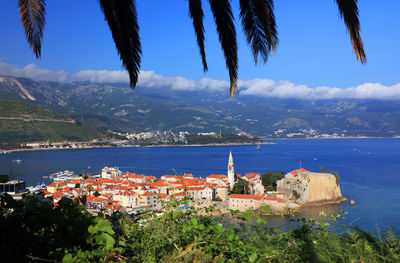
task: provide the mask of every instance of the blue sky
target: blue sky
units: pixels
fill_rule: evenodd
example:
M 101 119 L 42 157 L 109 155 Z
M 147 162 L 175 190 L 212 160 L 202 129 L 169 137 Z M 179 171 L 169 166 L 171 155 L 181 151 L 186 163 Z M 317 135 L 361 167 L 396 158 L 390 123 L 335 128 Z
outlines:
M 280 43 L 276 55 L 271 57 L 266 65 L 255 65 L 250 51 L 244 39 L 238 15 L 238 0 L 233 0 L 232 4 L 236 19 L 239 50 L 239 79 L 246 81 L 257 79 L 266 79 L 278 82 L 284 81 L 313 88 L 324 86 L 343 89 L 371 82 L 389 86 L 399 83 L 400 64 L 398 60 L 400 56 L 400 20 L 396 18 L 400 7 L 400 1 L 395 0 L 389 1 L 363 0 L 359 3 L 361 30 L 368 61 L 366 65 L 359 64 L 353 51 L 348 34 L 333 0 L 305 0 L 301 1 L 275 0 L 275 7 Z M 96 0 L 68 0 L 47 1 L 47 18 L 43 41 L 42 58 L 37 61 L 27 44 L 19 18 L 16 0 L 5 0 L 0 11 L 0 63 L 21 68 L 29 64 L 35 64 L 37 68 L 53 71 L 63 71 L 68 75 L 84 70 L 105 70 L 112 71 L 121 70 L 121 64 L 109 31 Z M 203 77 L 215 80 L 228 80 L 228 75 L 212 17 L 207 0 L 202 2 L 205 11 L 206 51 L 210 71 L 204 75 L 191 21 L 188 15 L 187 0 L 137 0 L 140 30 L 143 49 L 142 70 L 153 71 L 160 76 L 171 78 L 179 76 L 192 81 L 200 81 Z

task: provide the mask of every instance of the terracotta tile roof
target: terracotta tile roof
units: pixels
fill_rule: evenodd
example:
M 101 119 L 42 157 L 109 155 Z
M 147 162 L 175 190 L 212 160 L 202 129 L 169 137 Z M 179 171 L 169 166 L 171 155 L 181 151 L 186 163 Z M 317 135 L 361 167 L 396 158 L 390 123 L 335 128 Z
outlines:
M 258 200 L 262 200 L 265 196 L 265 194 L 259 194 L 255 195 L 255 198 L 253 199 Z
M 303 168 L 301 168 L 296 170 L 295 170 L 291 172 L 290 173 L 295 176 L 297 176 L 299 171 L 302 172 L 311 172 Z
M 158 196 L 158 198 L 166 198 L 167 196 L 167 194 L 163 193 L 159 193 Z
M 210 178 L 219 179 L 227 178 L 227 175 L 219 174 L 212 174 L 206 177 L 212 179 Z
M 154 180 L 157 178 L 153 176 L 147 176 L 145 180 L 148 181 Z
M 179 192 L 181 193 L 176 193 L 173 195 L 177 197 L 180 196 L 185 196 L 188 194 L 185 192 Z
M 106 202 L 107 200 L 102 198 L 91 196 L 87 196 L 86 199 L 87 197 L 87 202 Z
M 167 187 L 171 185 L 166 183 L 160 182 L 155 182 L 153 183 L 149 183 L 150 186 L 154 188 L 165 187 Z
M 127 191 L 123 192 L 123 195 L 126 196 L 132 196 L 136 194 L 136 192 L 132 191 Z
M 249 173 L 244 176 L 249 179 L 260 175 L 260 173 Z
M 167 178 L 171 178 L 180 179 L 181 177 L 182 176 L 172 175 L 164 175 L 161 177 Z
M 131 174 L 127 177 L 134 179 L 142 179 L 146 176 L 143 175 L 139 175 Z
M 105 208 L 112 209 L 114 211 L 116 211 L 122 206 L 118 205 L 106 205 Z
M 153 196 L 158 194 L 151 192 L 144 192 L 146 193 L 142 194 L 142 196 Z
M 204 187 L 188 187 L 186 188 L 189 192 L 189 190 L 203 190 L 206 188 Z
M 252 199 L 254 200 L 256 196 L 255 195 L 251 195 L 237 194 L 232 194 L 228 197 L 230 198 L 245 199 Z
M 52 193 L 49 192 L 45 189 L 42 190 L 42 191 L 44 195 L 48 195 Z

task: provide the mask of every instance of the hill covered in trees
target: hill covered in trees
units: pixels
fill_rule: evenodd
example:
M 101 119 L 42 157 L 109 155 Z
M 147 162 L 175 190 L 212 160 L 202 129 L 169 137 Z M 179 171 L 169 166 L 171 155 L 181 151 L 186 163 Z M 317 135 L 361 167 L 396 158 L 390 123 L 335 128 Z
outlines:
M 30 79 L 22 78 L 3 77 L 0 83 L 0 98 L 28 102 L 78 120 L 83 116 L 85 122 L 102 129 L 124 132 L 161 131 L 170 131 L 174 132 L 185 131 L 192 133 L 205 132 L 212 132 L 227 134 L 237 134 L 243 132 L 259 137 L 278 138 L 285 138 L 315 136 L 326 134 L 334 134 L 348 136 L 372 136 L 383 137 L 400 136 L 400 102 L 395 100 L 337 99 L 298 99 L 268 98 L 260 96 L 238 94 L 233 99 L 229 100 L 225 93 L 218 91 L 197 90 L 189 91 L 174 90 L 170 88 L 156 88 L 140 87 L 134 90 L 129 89 L 126 84 L 100 84 L 84 82 L 64 83 L 44 81 L 34 81 Z
M 0 146 L 6 148 L 14 148 L 18 146 L 22 143 L 40 141 L 48 141 L 52 142 L 65 141 L 87 141 L 96 138 L 106 137 L 108 133 L 92 126 L 86 123 L 76 121 L 66 116 L 25 102 L 4 100 L 0 99 Z

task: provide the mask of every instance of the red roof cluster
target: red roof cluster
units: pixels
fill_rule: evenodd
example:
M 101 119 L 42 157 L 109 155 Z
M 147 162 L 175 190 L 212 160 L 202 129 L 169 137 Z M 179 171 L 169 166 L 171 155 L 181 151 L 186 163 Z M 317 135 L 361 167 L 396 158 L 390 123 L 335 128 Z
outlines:
M 291 172 L 290 173 L 295 176 L 299 175 L 298 174 L 298 172 L 311 172 L 303 168 L 301 168 L 296 170 L 295 170 Z

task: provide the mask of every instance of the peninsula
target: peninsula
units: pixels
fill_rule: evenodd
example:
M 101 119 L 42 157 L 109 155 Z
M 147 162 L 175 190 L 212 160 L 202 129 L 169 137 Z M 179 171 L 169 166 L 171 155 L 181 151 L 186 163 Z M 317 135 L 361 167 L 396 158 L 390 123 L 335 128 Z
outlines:
M 51 175 L 53 183 L 39 191 L 57 207 L 62 198 L 76 199 L 86 198 L 85 208 L 94 215 L 100 212 L 112 213 L 118 211 L 126 213 L 134 213 L 145 210 L 151 210 L 162 213 L 166 202 L 173 200 L 187 199 L 190 206 L 203 207 L 214 205 L 223 213 L 228 213 L 233 210 L 241 211 L 254 210 L 267 206 L 274 212 L 282 212 L 308 205 L 331 203 L 345 200 L 342 196 L 338 180 L 332 173 L 313 173 L 302 168 L 287 173 L 284 178 L 278 181 L 276 191 L 265 190 L 260 173 L 250 172 L 244 175 L 235 174 L 232 152 L 228 159 L 227 174 L 212 174 L 204 178 L 197 178 L 193 174 L 173 175 L 164 175 L 160 178 L 127 172 L 111 167 L 104 167 L 99 175 L 90 175 L 74 176 L 65 172 Z M 246 182 L 248 191 L 243 194 L 234 193 L 235 184 Z

